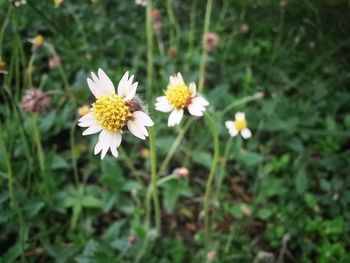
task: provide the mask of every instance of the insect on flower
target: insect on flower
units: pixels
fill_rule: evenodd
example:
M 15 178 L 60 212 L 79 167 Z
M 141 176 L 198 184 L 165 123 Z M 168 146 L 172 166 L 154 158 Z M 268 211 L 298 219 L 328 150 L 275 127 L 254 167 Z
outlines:
M 243 112 L 239 112 L 235 114 L 235 121 L 226 121 L 225 124 L 226 128 L 228 129 L 229 133 L 232 137 L 236 136 L 239 133 L 241 133 L 241 136 L 245 139 L 247 139 L 251 137 L 252 135 L 251 131 L 248 128 L 248 124 L 245 118 L 245 114 Z
M 203 116 L 203 112 L 205 111 L 205 107 L 209 105 L 208 101 L 196 92 L 196 86 L 194 82 L 190 83 L 188 87 L 184 81 L 181 74 L 177 72 L 177 75 L 171 76 L 169 82 L 167 89 L 165 92 L 165 96 L 158 97 L 155 104 L 156 110 L 163 112 L 171 112 L 168 119 L 168 126 L 173 126 L 180 123 L 185 111 L 194 116 Z
M 109 149 L 114 157 L 118 156 L 117 148 L 121 145 L 122 133 L 127 129 L 134 135 L 139 138 L 144 140 L 148 135 L 147 126 L 155 125 L 146 112 L 140 99 L 135 95 L 138 83 L 133 83 L 134 75 L 130 76 L 127 71 L 120 81 L 117 88 L 117 95 L 113 83 L 103 70 L 99 68 L 98 75 L 91 73 L 92 79 L 88 78 L 87 81 L 89 88 L 97 100 L 93 103 L 89 113 L 79 119 L 78 126 L 87 128 L 82 135 L 89 135 L 99 133 L 99 138 L 94 150 L 94 155 L 101 153 L 102 160 L 105 156 Z

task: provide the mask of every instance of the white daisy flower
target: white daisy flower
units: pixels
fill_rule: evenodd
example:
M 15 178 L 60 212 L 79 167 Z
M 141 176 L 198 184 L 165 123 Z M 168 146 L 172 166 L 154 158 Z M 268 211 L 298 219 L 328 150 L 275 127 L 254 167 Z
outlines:
M 123 132 L 127 127 L 130 132 L 137 137 L 144 140 L 148 135 L 147 126 L 153 126 L 154 124 L 150 118 L 142 109 L 143 107 L 139 99 L 135 96 L 138 83 L 133 83 L 134 75 L 129 78 L 129 74 L 127 71 L 120 81 L 117 88 L 117 95 L 113 83 L 103 70 L 99 68 L 98 75 L 91 73 L 92 79 L 88 78 L 87 81 L 89 88 L 97 100 L 93 103 L 89 113 L 80 118 L 78 125 L 87 128 L 82 135 L 89 135 L 99 133 L 99 138 L 94 150 L 94 155 L 101 153 L 102 160 L 105 156 L 109 149 L 114 157 L 118 156 L 117 148 L 120 146 Z
M 226 128 L 228 129 L 229 133 L 232 137 L 236 136 L 239 133 L 241 133 L 241 136 L 245 139 L 247 139 L 251 137 L 252 135 L 251 131 L 248 128 L 248 124 L 245 118 L 245 114 L 243 112 L 239 112 L 235 114 L 235 121 L 226 121 L 225 124 Z
M 165 96 L 158 97 L 155 104 L 156 110 L 163 112 L 171 112 L 168 119 L 168 126 L 170 127 L 179 124 L 183 116 L 185 111 L 194 116 L 202 116 L 205 111 L 205 107 L 209 105 L 209 102 L 196 92 L 196 86 L 194 82 L 190 83 L 188 87 L 184 81 L 181 74 L 177 72 L 177 75 L 171 76 L 169 82 L 167 89 L 165 92 Z

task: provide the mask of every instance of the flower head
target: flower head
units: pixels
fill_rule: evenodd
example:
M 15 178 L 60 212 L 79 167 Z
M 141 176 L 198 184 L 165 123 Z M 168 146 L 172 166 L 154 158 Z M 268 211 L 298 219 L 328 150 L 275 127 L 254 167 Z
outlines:
M 207 257 L 208 261 L 214 261 L 216 258 L 216 251 L 212 250 L 207 253 Z
M 204 35 L 204 37 L 205 47 L 208 52 L 210 52 L 214 50 L 218 44 L 219 40 L 219 39 L 218 35 L 212 32 L 209 32 Z
M 205 107 L 209 105 L 208 101 L 196 92 L 196 86 L 193 82 L 189 84 L 189 86 L 186 85 L 180 73 L 176 74 L 178 75 L 170 76 L 170 80 L 166 91 L 165 92 L 165 96 L 158 97 L 155 104 L 156 110 L 163 112 L 171 112 L 168 119 L 168 126 L 173 126 L 180 123 L 181 120 L 185 111 L 194 116 L 203 116 L 203 112 L 205 111 Z
M 184 178 L 188 177 L 189 173 L 189 172 L 188 168 L 184 167 L 180 167 L 178 168 L 174 170 L 176 171 L 174 171 L 176 175 L 180 178 Z
M 56 55 L 55 55 L 51 57 L 50 57 L 48 61 L 48 64 L 50 69 L 54 69 L 60 66 L 61 65 L 61 61 L 60 56 Z
M 35 112 L 40 112 L 44 110 L 48 107 L 50 100 L 49 96 L 45 93 L 39 89 L 35 88 L 34 88 L 27 90 L 22 100 L 21 106 L 26 112 L 37 113 Z
M 122 134 L 127 128 L 133 135 L 144 140 L 149 135 L 146 127 L 155 125 L 145 111 L 139 99 L 135 96 L 138 83 L 133 83 L 134 75 L 129 78 L 129 74 L 127 71 L 120 81 L 117 88 L 117 95 L 113 83 L 102 69 L 98 69 L 98 76 L 91 72 L 92 79 L 88 78 L 87 81 L 89 88 L 97 100 L 93 103 L 89 113 L 79 119 L 78 126 L 87 128 L 82 135 L 89 135 L 100 132 L 99 138 L 94 150 L 95 155 L 101 152 L 101 158 L 102 160 L 110 149 L 113 156 L 118 157 L 117 147 L 121 144 Z
M 26 0 L 10 0 L 15 7 L 18 7 L 22 5 L 26 4 Z
M 146 6 L 147 6 L 147 2 L 149 1 L 145 0 L 135 0 L 135 2 L 137 5 Z
M 37 35 L 33 38 L 31 42 L 33 43 L 33 47 L 35 48 L 39 48 L 43 45 L 45 40 L 43 36 L 39 34 Z
M 232 137 L 236 136 L 238 133 L 242 133 L 241 134 L 244 139 L 247 139 L 251 137 L 252 136 L 251 132 L 248 128 L 248 124 L 245 118 L 245 114 L 243 112 L 239 112 L 235 114 L 235 121 L 227 121 L 226 120 L 225 125 L 229 132 Z
M 54 0 L 54 7 L 56 8 L 60 6 L 62 3 L 63 5 L 64 0 Z
M 161 13 L 159 9 L 153 9 L 151 12 L 152 24 L 154 29 L 156 30 L 160 30 L 162 26 L 162 24 Z

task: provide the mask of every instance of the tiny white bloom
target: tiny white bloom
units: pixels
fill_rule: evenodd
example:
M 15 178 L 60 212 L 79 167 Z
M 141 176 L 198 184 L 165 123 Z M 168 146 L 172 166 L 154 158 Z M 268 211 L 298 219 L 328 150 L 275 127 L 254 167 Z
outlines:
M 148 135 L 147 126 L 153 126 L 154 124 L 150 118 L 142 109 L 141 102 L 135 96 L 138 83 L 133 83 L 133 74 L 129 79 L 129 72 L 125 73 L 118 85 L 116 95 L 113 83 L 103 70 L 99 68 L 98 75 L 91 73 L 92 78 L 87 79 L 88 86 L 97 100 L 93 103 L 89 113 L 80 118 L 78 125 L 87 128 L 82 135 L 88 135 L 96 133 L 100 133 L 99 138 L 94 150 L 94 155 L 101 153 L 102 160 L 105 156 L 109 149 L 114 157 L 118 156 L 117 148 L 120 146 L 123 132 L 127 127 L 130 132 L 137 137 L 144 140 Z
M 166 91 L 165 92 L 165 96 L 158 97 L 155 104 L 156 110 L 163 112 L 171 112 L 168 119 L 168 126 L 173 126 L 179 124 L 183 117 L 185 111 L 194 116 L 202 116 L 205 111 L 205 107 L 209 105 L 209 102 L 196 92 L 196 86 L 194 82 L 190 83 L 188 87 L 184 81 L 181 74 L 177 73 L 178 75 L 170 76 L 169 83 Z
M 228 129 L 229 133 L 232 137 L 236 136 L 239 133 L 241 133 L 241 136 L 245 139 L 247 139 L 251 137 L 252 135 L 251 131 L 248 128 L 248 124 L 245 118 L 245 114 L 243 112 L 239 112 L 235 114 L 235 121 L 226 121 L 225 124 L 226 128 Z
M 146 6 L 148 1 L 146 0 L 135 0 L 135 2 L 137 5 Z

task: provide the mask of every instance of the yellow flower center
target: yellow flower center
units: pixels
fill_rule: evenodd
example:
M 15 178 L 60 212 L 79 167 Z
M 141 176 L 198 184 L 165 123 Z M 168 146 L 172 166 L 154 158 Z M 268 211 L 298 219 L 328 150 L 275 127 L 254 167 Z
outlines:
M 235 125 L 237 130 L 240 131 L 246 128 L 247 128 L 247 122 L 244 118 L 243 120 L 237 120 L 235 121 Z
M 188 87 L 184 84 L 176 84 L 178 85 L 169 86 L 165 93 L 167 99 L 170 104 L 177 109 L 180 109 L 185 107 L 189 105 L 191 101 L 191 93 Z
M 43 45 L 42 44 L 44 43 L 44 37 L 41 35 L 37 35 L 36 37 L 35 35 L 34 41 L 34 45 L 35 47 L 39 47 Z
M 103 128 L 111 132 L 121 131 L 124 126 L 128 120 L 132 118 L 132 114 L 127 104 L 123 100 L 123 99 L 115 94 L 111 95 L 107 95 L 97 99 L 95 103 L 93 103 L 91 111 L 96 119 L 100 124 Z

